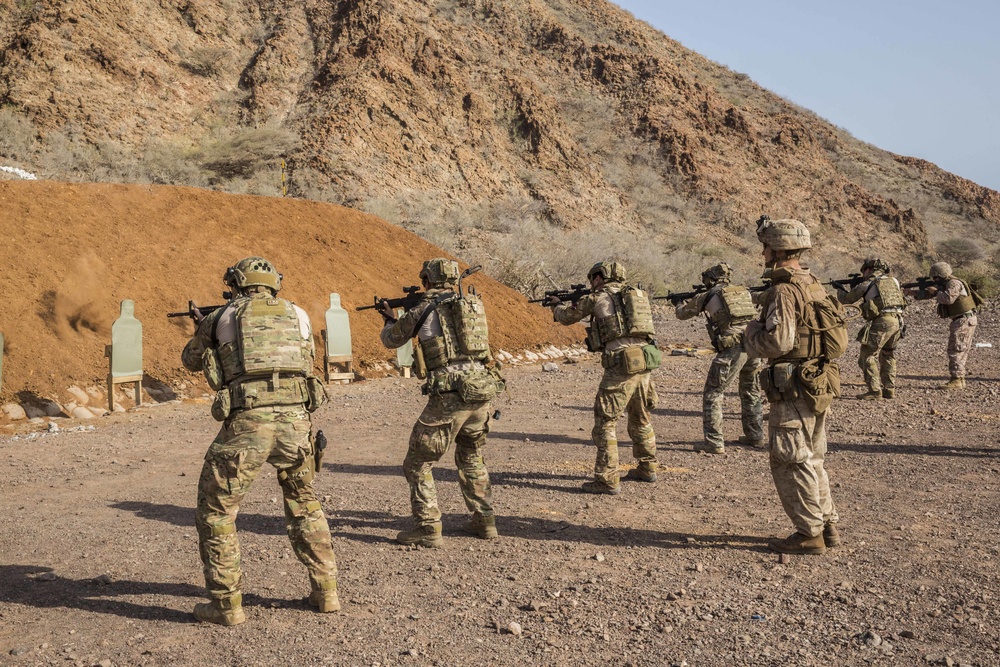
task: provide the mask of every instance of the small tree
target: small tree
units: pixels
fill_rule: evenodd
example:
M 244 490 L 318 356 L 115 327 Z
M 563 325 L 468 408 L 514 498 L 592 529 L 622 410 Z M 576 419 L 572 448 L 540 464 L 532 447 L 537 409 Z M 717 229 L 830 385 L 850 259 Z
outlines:
M 964 267 L 986 258 L 986 254 L 982 248 L 976 241 L 966 238 L 953 238 L 937 244 L 938 253 L 947 261 L 957 267 Z

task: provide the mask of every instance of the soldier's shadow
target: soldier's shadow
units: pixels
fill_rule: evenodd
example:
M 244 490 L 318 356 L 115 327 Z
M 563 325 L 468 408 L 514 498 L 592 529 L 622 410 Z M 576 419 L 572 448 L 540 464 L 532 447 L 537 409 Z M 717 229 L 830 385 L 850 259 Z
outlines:
M 75 580 L 51 574 L 52 568 L 29 565 L 1 565 L 0 570 L 0 602 L 40 608 L 64 609 L 69 608 L 136 619 L 177 623 L 196 623 L 190 612 L 155 605 L 134 603 L 120 598 L 127 596 L 165 596 L 205 598 L 204 589 L 190 584 L 134 581 L 126 580 L 105 582 L 97 579 L 87 579 Z

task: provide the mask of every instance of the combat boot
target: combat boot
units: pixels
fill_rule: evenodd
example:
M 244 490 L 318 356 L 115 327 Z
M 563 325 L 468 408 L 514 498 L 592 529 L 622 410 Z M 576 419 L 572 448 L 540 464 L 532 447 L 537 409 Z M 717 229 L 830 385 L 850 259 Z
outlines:
M 882 399 L 895 399 L 895 389 L 888 389 L 884 388 L 882 391 Z
M 797 554 L 820 555 L 826 553 L 826 546 L 822 535 L 811 537 L 797 532 L 784 539 L 778 539 L 770 540 L 768 545 L 771 550 L 780 553 Z
M 822 534 L 824 544 L 828 548 L 833 548 L 841 545 L 841 540 L 839 532 L 835 525 L 831 523 L 824 524 L 823 536 Z
M 882 392 L 880 391 L 870 389 L 866 392 L 858 395 L 855 397 L 859 400 L 878 400 L 882 398 Z
M 620 484 L 612 487 L 602 482 L 594 481 L 589 481 L 582 484 L 582 491 L 586 493 L 596 494 L 617 495 L 621 493 L 621 488 Z
M 648 483 L 655 483 L 657 480 L 657 475 L 655 472 L 644 470 L 638 467 L 628 470 L 623 479 Z
M 945 390 L 959 390 L 965 388 L 965 378 L 957 377 L 953 378 L 948 382 L 938 386 L 938 389 Z
M 478 537 L 482 539 L 489 540 L 497 539 L 499 537 L 495 523 L 495 519 L 494 515 L 486 516 L 476 512 L 469 521 L 462 526 L 462 530 L 467 533 Z
M 399 532 L 396 538 L 397 542 L 404 545 L 417 545 L 432 548 L 441 547 L 443 543 L 442 532 L 442 526 L 440 522 L 427 525 L 419 526 L 411 530 Z
M 709 454 L 723 454 L 725 450 L 724 446 L 716 446 L 706 443 L 699 443 L 694 445 L 693 450 L 696 452 L 703 452 Z
M 314 587 L 308 598 L 308 604 L 313 607 L 316 607 L 320 613 L 329 613 L 339 611 L 341 607 L 339 600 L 336 583 L 335 581 L 324 580 L 320 582 L 313 582 Z
M 746 435 L 742 435 L 737 439 L 740 444 L 756 448 L 764 448 L 768 445 L 766 439 L 762 438 L 752 438 Z
M 193 614 L 199 621 L 218 624 L 225 626 L 234 626 L 245 622 L 246 618 L 242 608 L 242 594 L 237 594 L 229 598 L 215 599 L 208 603 L 200 603 L 195 605 Z

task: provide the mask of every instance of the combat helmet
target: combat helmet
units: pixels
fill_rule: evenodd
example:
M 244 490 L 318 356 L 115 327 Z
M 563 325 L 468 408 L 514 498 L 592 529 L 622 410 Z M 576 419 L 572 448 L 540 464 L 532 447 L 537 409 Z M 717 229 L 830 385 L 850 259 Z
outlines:
M 268 260 L 260 257 L 252 256 L 241 260 L 227 270 L 224 277 L 224 281 L 226 285 L 236 290 L 245 290 L 254 286 L 263 286 L 269 288 L 276 293 L 280 290 L 282 277 Z
M 942 261 L 932 264 L 929 270 L 929 275 L 934 278 L 939 278 L 946 279 L 952 277 L 952 267 L 947 263 Z
M 811 248 L 811 237 L 808 228 L 800 221 L 793 219 L 786 219 L 772 220 L 766 216 L 762 216 L 758 221 L 757 234 L 758 240 L 764 245 L 774 250 L 799 250 Z
M 626 271 L 624 267 L 621 263 L 612 261 L 602 261 L 593 265 L 587 273 L 588 280 L 592 280 L 595 275 L 599 275 L 603 278 L 605 282 L 624 282 L 626 279 Z
M 444 258 L 435 258 L 424 262 L 419 275 L 420 279 L 426 279 L 429 285 L 437 287 L 456 283 L 459 277 L 459 268 L 457 262 Z
M 731 278 L 732 268 L 726 263 L 721 263 L 710 267 L 701 274 L 702 283 L 707 287 L 711 287 L 720 282 L 729 282 Z
M 880 273 L 885 274 L 890 273 L 891 267 L 885 261 L 880 258 L 868 258 L 861 264 L 861 271 L 871 270 L 874 273 Z

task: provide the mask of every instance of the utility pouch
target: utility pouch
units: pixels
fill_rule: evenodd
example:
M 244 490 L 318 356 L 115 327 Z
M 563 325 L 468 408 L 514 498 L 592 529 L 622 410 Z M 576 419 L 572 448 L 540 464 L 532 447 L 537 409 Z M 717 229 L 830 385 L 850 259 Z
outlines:
M 230 391 L 227 387 L 217 391 L 211 407 L 211 413 L 214 419 L 220 422 L 226 421 L 232 410 Z
M 627 374 L 634 374 L 647 370 L 646 361 L 646 356 L 644 350 L 645 346 L 633 345 L 622 349 L 622 355 L 624 370 Z
M 863 346 L 868 344 L 872 323 L 868 322 L 860 329 L 858 333 L 856 338 L 859 343 Z
M 644 355 L 646 370 L 653 370 L 661 366 L 662 358 L 661 352 L 655 344 L 651 343 L 641 347 Z
M 498 383 L 491 372 L 487 371 L 464 374 L 458 384 L 458 393 L 462 401 L 466 403 L 476 403 L 490 401 L 499 393 Z
M 603 348 L 600 341 L 596 326 L 592 324 L 592 325 L 585 328 L 586 334 L 586 349 L 590 352 L 597 352 L 602 351 Z
M 770 370 L 771 387 L 779 396 L 779 400 L 791 400 L 799 397 L 799 391 L 795 381 L 795 365 L 790 363 L 779 363 L 773 365 Z
M 327 401 L 328 397 L 325 387 L 318 377 L 312 376 L 306 377 L 306 386 L 308 399 L 306 407 L 308 412 L 313 412 L 323 405 Z
M 880 315 L 880 310 L 874 299 L 863 300 L 860 308 L 863 318 L 869 321 L 874 319 Z
M 834 362 L 829 362 L 822 360 L 807 360 L 797 366 L 797 378 L 802 389 L 801 394 L 803 399 L 814 413 L 821 414 L 829 408 L 833 399 L 840 395 L 840 378 L 838 365 Z
M 717 352 L 722 352 L 738 346 L 742 343 L 742 337 L 739 333 L 734 335 L 722 336 L 717 336 L 714 346 Z
M 212 390 L 219 391 L 225 386 L 224 381 L 224 376 L 220 359 L 217 352 L 214 348 L 206 348 L 202 355 L 202 360 L 203 373 L 209 386 Z

